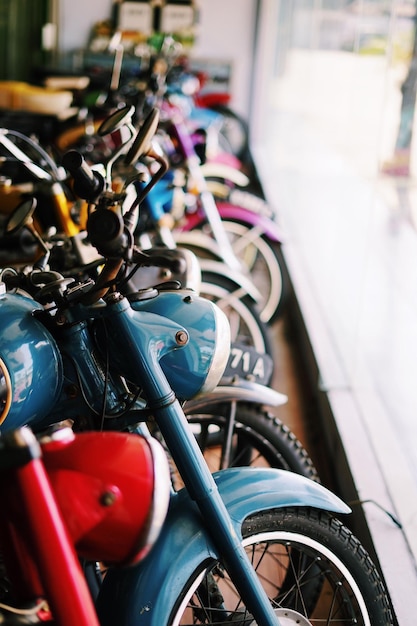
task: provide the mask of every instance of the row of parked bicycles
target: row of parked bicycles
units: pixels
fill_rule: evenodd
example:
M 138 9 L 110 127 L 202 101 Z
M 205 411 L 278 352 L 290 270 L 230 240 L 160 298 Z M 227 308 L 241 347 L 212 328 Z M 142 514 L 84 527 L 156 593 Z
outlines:
M 395 623 L 387 590 L 374 562 L 343 520 L 351 509 L 323 485 L 308 453 L 287 426 L 270 412 L 288 399 L 270 386 L 274 366 L 271 324 L 282 315 L 291 292 L 281 248 L 282 238 L 277 219 L 260 192 L 248 156 L 246 126 L 225 106 L 206 108 L 196 98 L 196 80 L 178 60 L 160 53 L 133 85 L 118 85 L 103 101 L 47 139 L 11 127 L 0 129 L 2 234 L 0 242 L 0 490 L 3 506 L 0 518 L 0 622 L 8 625 L 47 622 L 63 626 L 228 624 L 253 625 L 390 625 Z

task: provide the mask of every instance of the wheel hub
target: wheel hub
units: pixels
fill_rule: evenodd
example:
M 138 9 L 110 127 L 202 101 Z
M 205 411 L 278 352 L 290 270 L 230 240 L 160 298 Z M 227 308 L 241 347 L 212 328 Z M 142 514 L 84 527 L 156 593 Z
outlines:
M 305 617 L 298 612 L 294 610 L 282 608 L 278 608 L 273 611 L 279 620 L 280 626 L 295 626 L 293 625 L 302 626 L 312 626 L 312 623 Z M 249 626 L 256 626 L 256 622 L 254 620 Z
M 280 626 L 295 626 L 293 625 L 302 626 L 311 626 L 311 622 L 307 618 L 303 616 L 298 612 L 290 609 L 279 608 L 274 611 L 279 620 Z

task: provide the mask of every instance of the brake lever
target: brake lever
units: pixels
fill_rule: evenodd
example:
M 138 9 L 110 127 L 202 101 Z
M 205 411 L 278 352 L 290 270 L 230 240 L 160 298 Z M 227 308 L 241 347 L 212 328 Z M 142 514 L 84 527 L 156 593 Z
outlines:
M 177 256 L 170 258 L 171 249 L 167 249 L 161 254 L 160 249 L 154 252 L 150 249 L 145 253 L 134 247 L 132 258 L 133 263 L 142 267 L 161 267 L 170 270 L 175 274 L 179 274 L 185 272 L 187 267 L 186 260 Z

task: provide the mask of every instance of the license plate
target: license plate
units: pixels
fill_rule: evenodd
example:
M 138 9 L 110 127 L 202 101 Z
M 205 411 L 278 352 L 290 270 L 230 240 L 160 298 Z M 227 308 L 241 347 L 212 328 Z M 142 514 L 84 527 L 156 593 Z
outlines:
M 258 352 L 253 348 L 248 346 L 237 344 L 232 344 L 230 354 L 224 375 L 225 378 L 237 376 L 244 379 L 249 379 L 260 384 L 268 385 L 271 379 L 273 370 L 273 362 L 271 357 L 267 354 L 262 354 Z

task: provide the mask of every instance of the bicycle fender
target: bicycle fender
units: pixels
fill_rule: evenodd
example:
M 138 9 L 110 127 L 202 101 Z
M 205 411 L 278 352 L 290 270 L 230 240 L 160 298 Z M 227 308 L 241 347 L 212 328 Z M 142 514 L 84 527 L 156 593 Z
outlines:
M 267 386 L 248 380 L 239 379 L 228 383 L 221 382 L 214 390 L 209 393 L 200 394 L 187 401 L 184 408 L 186 414 L 212 406 L 224 402 L 241 401 L 258 405 L 279 406 L 285 404 L 288 400 L 287 396 Z
M 220 215 L 222 219 L 227 219 L 239 221 L 249 224 L 251 226 L 259 228 L 268 238 L 277 243 L 282 243 L 285 239 L 283 234 L 275 221 L 266 216 L 255 213 L 243 207 L 241 207 L 227 203 L 219 202 L 217 206 Z
M 214 261 L 210 259 L 201 258 L 199 261 L 202 274 L 202 282 L 204 282 L 205 277 L 204 272 L 226 277 L 234 287 L 234 291 L 243 290 L 242 296 L 247 294 L 256 304 L 260 299 L 260 295 L 259 291 L 254 284 L 252 280 L 241 272 L 235 271 L 231 272 L 227 265 L 220 261 Z
M 221 262 L 222 255 L 218 245 L 212 237 L 203 233 L 202 231 L 190 229 L 192 230 L 174 230 L 173 235 L 174 235 L 175 243 L 179 246 L 191 247 L 192 249 L 196 248 L 198 250 L 208 250 Z
M 283 243 L 285 238 L 283 233 L 275 220 L 240 206 L 225 202 L 217 202 L 217 208 L 222 219 L 228 219 L 238 221 L 258 229 L 270 239 L 277 243 Z M 187 221 L 178 232 L 174 233 L 177 243 L 180 244 L 184 241 L 187 242 L 190 237 L 192 237 L 190 233 L 197 229 L 205 220 L 204 216 L 197 212 L 188 216 Z M 211 238 L 211 244 L 209 249 L 213 249 L 213 238 Z
M 250 180 L 243 172 L 227 164 L 217 162 L 209 161 L 199 166 L 205 178 L 217 178 L 229 181 L 241 187 L 245 187 L 249 185 Z
M 218 557 L 217 551 L 201 519 L 198 509 L 186 491 L 173 495 L 167 518 L 158 541 L 145 559 L 133 568 L 109 569 L 104 579 L 97 601 L 97 609 L 101 626 L 112 626 L 116 623 L 122 626 L 165 626 L 173 609 L 180 600 L 180 595 L 186 588 L 194 572 L 203 569 L 205 563 Z M 350 509 L 340 499 L 318 483 L 288 471 L 266 468 L 231 468 L 213 474 L 219 490 L 231 517 L 232 530 L 240 536 L 243 521 L 247 517 L 263 510 L 293 506 L 306 506 L 324 509 L 339 514 L 349 513 Z

